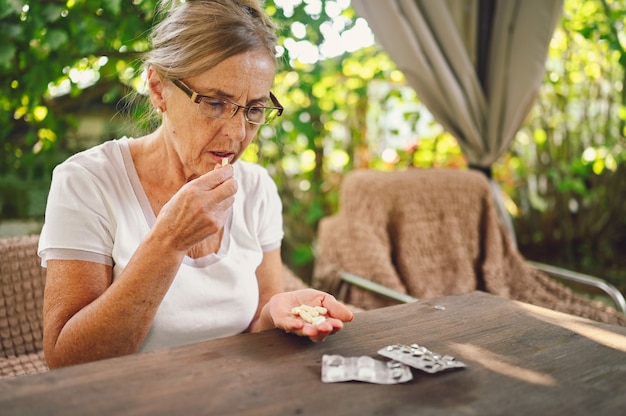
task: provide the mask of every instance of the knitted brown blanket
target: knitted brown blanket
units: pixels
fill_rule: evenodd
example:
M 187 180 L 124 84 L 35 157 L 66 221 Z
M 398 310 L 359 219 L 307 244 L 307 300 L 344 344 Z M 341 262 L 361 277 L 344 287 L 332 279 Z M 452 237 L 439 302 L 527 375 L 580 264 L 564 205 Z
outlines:
M 319 227 L 313 285 L 332 292 L 337 286 L 340 270 L 362 276 L 396 290 L 422 299 L 470 292 L 480 290 L 505 297 L 604 322 L 626 325 L 626 315 L 600 303 L 587 300 L 546 275 L 531 267 L 517 250 L 499 220 L 488 182 L 484 175 L 473 171 L 446 169 L 421 169 L 413 168 L 405 171 L 389 172 L 358 170 L 347 174 L 340 190 L 339 211 L 334 215 L 323 219 Z M 345 301 L 366 309 L 386 306 L 394 302 L 352 286 Z

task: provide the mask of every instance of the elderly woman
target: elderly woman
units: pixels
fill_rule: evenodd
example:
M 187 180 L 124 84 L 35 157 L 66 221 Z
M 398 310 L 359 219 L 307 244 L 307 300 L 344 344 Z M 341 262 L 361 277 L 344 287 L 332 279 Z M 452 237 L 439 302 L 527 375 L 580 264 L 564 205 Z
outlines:
M 274 27 L 256 0 L 198 0 L 162 5 L 164 16 L 151 35 L 152 48 L 146 59 L 149 99 L 161 118 L 160 126 L 148 135 L 133 139 L 123 137 L 74 155 L 55 169 L 38 251 L 47 270 L 44 313 L 44 348 L 49 367 L 57 367 L 238 334 L 279 328 L 320 342 L 353 318 L 351 311 L 327 293 L 309 289 L 283 293 L 280 248 L 282 237 L 282 208 L 275 184 L 262 167 L 239 160 L 261 126 L 284 111 L 271 90 L 276 70 Z M 290 311 L 301 304 L 325 307 L 327 320 L 313 325 Z

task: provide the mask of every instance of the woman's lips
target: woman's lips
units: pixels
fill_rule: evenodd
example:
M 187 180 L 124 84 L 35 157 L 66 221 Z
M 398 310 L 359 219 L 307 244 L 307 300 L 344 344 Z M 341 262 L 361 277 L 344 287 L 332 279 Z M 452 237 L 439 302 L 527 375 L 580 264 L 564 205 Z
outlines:
M 234 154 L 233 152 L 228 152 L 214 151 L 210 153 L 213 154 L 221 163 L 221 160 L 226 159 L 230 161 Z

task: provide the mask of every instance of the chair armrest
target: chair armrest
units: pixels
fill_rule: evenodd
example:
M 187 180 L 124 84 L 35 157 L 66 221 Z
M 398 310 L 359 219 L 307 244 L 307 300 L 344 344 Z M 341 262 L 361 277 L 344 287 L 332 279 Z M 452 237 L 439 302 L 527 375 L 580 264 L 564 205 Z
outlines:
M 339 275 L 341 279 L 339 293 L 342 293 L 341 288 L 344 284 L 349 284 L 372 292 L 402 303 L 409 303 L 418 301 L 419 299 L 413 297 L 407 294 L 400 292 L 359 276 L 347 272 L 343 272 Z
M 620 291 L 616 287 L 602 279 L 596 277 L 549 265 L 531 261 L 527 261 L 531 266 L 553 277 L 578 283 L 594 287 L 602 291 L 610 297 L 617 307 L 622 313 L 626 314 L 626 300 Z

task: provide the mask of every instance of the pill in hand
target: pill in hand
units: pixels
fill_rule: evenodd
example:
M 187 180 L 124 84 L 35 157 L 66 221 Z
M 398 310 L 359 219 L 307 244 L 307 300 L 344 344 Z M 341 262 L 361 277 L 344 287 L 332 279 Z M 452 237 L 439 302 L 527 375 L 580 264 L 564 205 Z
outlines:
M 292 314 L 300 316 L 305 322 L 315 325 L 318 325 L 326 320 L 325 316 L 322 316 L 327 314 L 327 309 L 323 307 L 319 306 L 311 306 L 303 304 L 301 306 L 295 307 L 291 310 Z
M 313 318 L 311 323 L 316 326 L 326 321 L 326 319 L 325 317 L 320 315 Z

